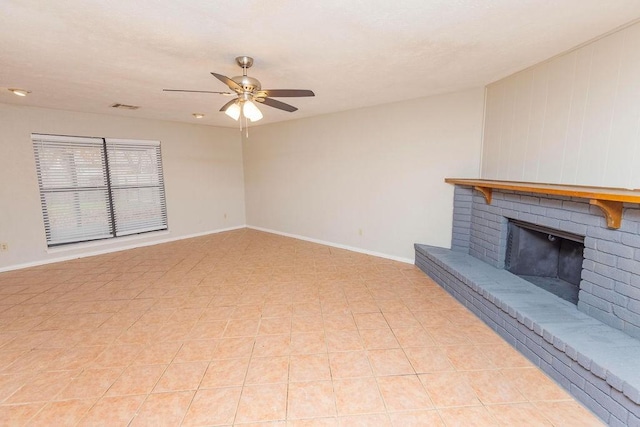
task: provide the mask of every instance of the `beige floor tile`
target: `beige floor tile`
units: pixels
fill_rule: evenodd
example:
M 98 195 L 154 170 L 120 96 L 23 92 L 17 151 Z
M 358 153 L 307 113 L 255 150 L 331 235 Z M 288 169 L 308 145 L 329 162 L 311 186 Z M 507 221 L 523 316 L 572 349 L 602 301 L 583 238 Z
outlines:
M 366 415 L 356 415 L 339 417 L 338 419 L 340 427 L 388 427 L 392 426 L 391 422 L 387 414 L 368 414 Z
M 124 426 L 128 425 L 144 401 L 146 396 L 142 395 L 137 395 L 133 396 L 120 396 L 104 397 L 97 402 L 95 404 L 82 419 L 79 424 L 80 427 L 99 427 Z
M 20 403 L 41 402 L 54 399 L 73 379 L 77 372 L 75 371 L 57 371 L 51 372 L 45 371 L 34 375 L 24 376 L 20 375 L 0 376 L 0 389 L 6 392 L 5 396 L 11 396 L 3 402 L 13 404 Z
M 288 419 L 317 418 L 332 416 L 336 416 L 336 405 L 331 381 L 320 381 L 316 382 L 302 382 L 289 384 L 287 414 Z
M 199 321 L 190 329 L 188 337 L 191 339 L 197 340 L 204 339 L 209 339 L 222 338 L 226 330 L 224 329 L 228 326 L 228 322 L 224 321 L 215 321 L 205 322 Z M 244 332 L 246 334 L 250 334 L 251 325 L 243 325 L 245 330 L 241 331 L 242 327 L 239 325 L 235 325 L 237 330 L 233 332 L 238 333 Z M 236 336 L 249 336 L 247 335 L 233 335 Z M 257 328 L 257 324 L 252 325 Z
M 234 420 L 241 392 L 241 387 L 235 387 L 231 388 L 219 388 L 203 390 L 198 390 L 184 419 L 183 426 L 231 425 Z
M 519 404 L 495 405 L 487 405 L 486 407 L 491 414 L 497 421 L 499 425 L 507 427 L 512 426 L 548 427 L 553 425 L 549 419 L 545 418 L 533 404 L 527 403 L 523 403 Z
M 405 328 L 416 328 L 421 326 L 419 321 L 415 317 L 411 311 L 404 307 L 398 311 L 385 311 L 383 307 L 384 316 L 387 322 L 392 329 Z
M 443 346 L 442 348 L 447 357 L 456 370 L 468 370 L 491 369 L 495 367 L 491 361 L 489 361 L 477 347 L 472 345 L 454 345 L 450 346 Z
M 153 390 L 154 393 L 194 390 L 198 388 L 208 366 L 208 362 L 191 362 L 187 363 L 173 363 L 168 366 L 158 381 Z
M 418 411 L 414 411 L 394 413 L 390 413 L 389 417 L 393 426 L 396 427 L 423 427 L 427 426 L 432 427 L 444 427 L 444 424 L 439 414 L 436 410 L 422 410 Z
M 289 427 L 334 427 L 339 426 L 339 422 L 337 417 L 326 417 L 322 418 L 304 419 L 294 420 L 288 419 L 285 426 Z
M 396 328 L 392 330 L 397 340 L 402 347 L 418 347 L 435 346 L 436 342 L 423 327 L 419 326 L 418 327 L 406 328 Z
M 324 354 L 300 355 L 294 355 L 290 357 L 290 362 L 289 381 L 293 382 L 308 381 L 317 381 L 330 380 L 331 378 L 328 355 L 323 353 Z
M 527 400 L 534 401 L 570 400 L 571 396 L 555 382 L 541 371 L 533 367 L 531 368 L 525 368 L 503 369 L 501 371 L 502 375 L 520 391 Z
M 213 352 L 213 359 L 219 359 L 242 358 L 251 356 L 255 340 L 251 337 L 239 337 L 237 338 L 223 338 L 217 341 L 217 346 Z
M 427 332 L 431 335 L 438 344 L 446 346 L 459 346 L 470 345 L 471 343 L 470 339 L 461 327 L 452 323 L 451 325 L 443 327 L 426 327 Z
M 159 427 L 162 426 L 172 426 L 179 425 L 183 419 L 194 396 L 195 391 L 186 391 L 182 392 L 156 393 L 148 395 L 138 412 L 130 424 L 130 427 L 149 426 Z
M 546 418 L 552 422 L 554 426 L 573 427 L 590 427 L 603 426 L 604 424 L 585 408 L 581 405 L 574 401 L 568 401 L 564 402 L 535 402 L 534 404 L 537 410 Z
M 183 341 L 182 345 L 171 361 L 178 363 L 201 361 L 208 361 L 212 360 L 219 340 L 213 339 L 206 339 L 204 340 L 191 340 Z
M 389 349 L 400 348 L 400 345 L 392 331 L 388 327 L 383 329 L 363 329 L 359 331 L 364 347 L 369 350 L 380 349 Z
M 431 347 L 415 347 L 403 348 L 406 354 L 417 374 L 454 370 L 454 366 L 446 355 L 445 351 L 440 346 L 433 346 Z
M 465 325 L 464 330 L 465 333 L 469 338 L 472 343 L 476 345 L 485 345 L 500 344 L 504 343 L 503 339 L 494 331 L 486 325 L 477 319 L 476 319 L 475 323 L 471 324 Z
M 248 369 L 245 381 L 245 384 L 259 384 L 282 383 L 286 383 L 289 379 L 289 356 L 274 356 L 272 357 L 255 357 L 251 359 Z
M 429 409 L 433 407 L 432 403 L 427 392 L 417 376 L 413 375 L 405 375 L 401 376 L 392 376 L 380 377 L 377 379 L 379 388 L 388 411 L 399 411 L 423 409 Z
M 292 304 L 288 303 L 267 303 L 262 308 L 262 319 L 271 318 L 287 318 L 290 322 L 293 312 Z
M 0 372 L 4 372 L 6 368 L 19 358 L 22 355 L 28 351 L 30 351 L 26 349 L 8 350 L 0 349 Z
M 346 378 L 371 377 L 373 373 L 366 351 L 352 351 L 350 352 L 329 353 L 329 358 L 332 377 L 336 379 Z
M 469 383 L 467 376 L 463 373 L 452 371 L 445 371 L 419 375 L 420 379 L 428 393 L 432 401 L 436 407 L 469 406 L 477 406 L 482 405 L 475 392 Z
M 438 410 L 441 417 L 447 427 L 485 427 L 498 425 L 498 422 L 484 406 L 468 406 L 470 407 L 452 408 L 443 408 Z
M 111 385 L 106 394 L 108 396 L 140 395 L 150 393 L 167 368 L 167 365 L 137 365 L 126 368 L 117 380 Z
M 404 351 L 400 349 L 387 349 L 383 350 L 372 350 L 368 351 L 368 356 L 375 376 L 416 374 L 416 373 Z
M 418 319 L 421 325 L 425 328 L 434 328 L 445 327 L 451 325 L 451 321 L 445 316 L 441 310 L 429 310 L 427 311 L 418 311 L 414 312 L 414 316 Z
M 502 343 L 490 345 L 479 345 L 478 347 L 482 353 L 486 356 L 487 360 L 497 368 L 525 368 L 534 366 L 531 362 L 506 342 L 502 342 Z
M 210 362 L 205 374 L 200 384 L 200 388 L 215 388 L 222 387 L 239 386 L 243 385 L 246 377 L 249 364 L 249 358 L 239 358 L 235 359 L 226 359 L 214 360 Z
M 262 312 L 262 305 L 259 303 L 252 303 L 246 294 L 243 297 L 243 304 L 238 304 L 234 310 L 231 315 L 231 319 L 244 319 L 259 320 L 261 316 Z M 263 300 L 263 296 L 258 294 L 258 301 Z
M 95 401 L 94 399 L 88 399 L 77 400 L 75 399 L 56 402 L 50 402 L 28 422 L 27 426 L 63 426 L 76 425 L 85 415 L 93 405 Z
M 229 320 L 234 310 L 234 307 L 227 307 L 221 306 L 213 307 L 209 307 L 204 309 L 199 320 L 204 322 L 219 321 L 225 321 Z
M 345 312 L 341 310 L 338 312 L 323 313 L 324 327 L 326 331 L 353 331 L 358 330 L 352 314 L 348 311 L 348 307 Z
M 320 303 L 317 301 L 313 302 L 308 302 L 294 303 L 292 306 L 292 310 L 294 318 L 307 317 L 311 316 L 313 317 L 317 316 L 321 316 L 322 312 Z
M 289 334 L 280 334 L 278 335 L 270 335 L 258 336 L 255 340 L 255 345 L 253 351 L 253 355 L 257 357 L 278 356 L 290 355 L 290 343 L 291 339 Z
M 325 353 L 327 352 L 327 348 L 324 331 L 314 331 L 316 332 L 298 333 L 291 333 L 290 351 L 292 355 L 301 354 L 312 354 Z
M 270 317 L 261 319 L 258 334 L 261 335 L 268 335 L 289 334 L 291 331 L 291 317 Z
M 129 344 L 125 345 L 113 345 L 108 347 L 92 362 L 91 367 L 98 368 L 125 367 L 135 362 L 138 356 L 144 349 L 146 345 L 138 344 Z
M 47 404 L 43 402 L 38 403 L 23 404 L 9 405 L 0 405 L 0 420 L 4 420 L 3 423 L 10 426 L 23 426 L 39 411 Z
M 328 352 L 351 351 L 363 350 L 364 348 L 359 332 L 356 330 L 339 331 L 331 330 L 325 333 Z
M 23 372 L 35 372 L 45 370 L 45 369 L 52 370 L 58 369 L 56 366 L 56 362 L 63 353 L 63 350 L 59 349 L 41 349 L 35 348 L 22 354 L 16 358 L 14 362 L 7 366 L 2 372 L 6 374 L 13 374 Z
M 362 330 L 365 329 L 390 329 L 389 325 L 384 317 L 381 312 L 375 312 L 371 313 L 362 313 L 354 314 L 354 318 L 356 322 L 358 329 Z
M 337 409 L 339 415 L 363 414 L 372 413 L 380 413 L 385 412 L 385 407 L 376 382 L 374 378 L 359 378 L 355 379 L 333 380 Z
M 375 300 L 371 299 L 372 300 L 364 300 L 350 301 L 349 306 L 352 313 L 380 313 L 380 307 L 376 304 Z
M 94 361 L 106 348 L 106 346 L 91 346 L 89 347 L 77 347 L 68 349 L 61 353 L 51 364 L 49 368 L 52 370 L 66 370 L 81 369 L 86 367 Z
M 260 319 L 232 319 L 228 321 L 228 322 L 223 334 L 224 337 L 253 337 L 257 335 Z
M 279 420 L 285 420 L 286 415 L 287 393 L 287 384 L 264 384 L 262 385 L 250 385 L 243 387 L 237 412 L 236 419 L 236 423 L 251 422 L 259 422 Z
M 111 386 L 125 369 L 121 368 L 92 368 L 85 370 L 71 381 L 56 397 L 58 400 L 69 399 L 75 399 L 98 398 L 102 396 Z
M 469 383 L 482 403 L 487 404 L 510 403 L 524 402 L 526 399 L 513 383 L 509 381 L 499 370 L 484 370 L 482 371 L 469 371 L 464 373 L 467 378 Z

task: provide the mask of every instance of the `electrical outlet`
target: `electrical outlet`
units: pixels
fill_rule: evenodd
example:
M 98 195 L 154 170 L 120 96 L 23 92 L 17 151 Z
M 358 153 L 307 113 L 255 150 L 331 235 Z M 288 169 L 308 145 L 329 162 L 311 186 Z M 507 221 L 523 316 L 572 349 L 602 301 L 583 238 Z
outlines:
M 8 243 L 4 242 L 2 243 L 0 243 L 0 252 L 5 252 L 9 250 L 9 246 Z

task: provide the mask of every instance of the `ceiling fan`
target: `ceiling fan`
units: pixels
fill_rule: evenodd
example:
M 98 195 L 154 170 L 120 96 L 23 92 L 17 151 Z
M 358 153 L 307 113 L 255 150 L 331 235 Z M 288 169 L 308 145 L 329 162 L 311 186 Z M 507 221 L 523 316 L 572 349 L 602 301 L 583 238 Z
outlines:
M 163 89 L 163 91 L 176 92 L 209 93 L 220 94 L 230 96 L 236 95 L 236 97 L 222 106 L 220 110 L 235 120 L 239 120 L 241 115 L 253 122 L 260 120 L 263 116 L 255 103 L 260 103 L 275 108 L 290 112 L 294 112 L 298 108 L 272 98 L 285 97 L 304 97 L 315 96 L 314 92 L 310 90 L 288 89 L 262 89 L 260 82 L 256 79 L 247 75 L 247 69 L 253 65 L 253 58 L 245 56 L 235 58 L 237 64 L 242 68 L 243 72 L 242 76 L 237 76 L 230 78 L 223 75 L 211 72 L 212 75 L 227 85 L 232 92 L 170 89 Z

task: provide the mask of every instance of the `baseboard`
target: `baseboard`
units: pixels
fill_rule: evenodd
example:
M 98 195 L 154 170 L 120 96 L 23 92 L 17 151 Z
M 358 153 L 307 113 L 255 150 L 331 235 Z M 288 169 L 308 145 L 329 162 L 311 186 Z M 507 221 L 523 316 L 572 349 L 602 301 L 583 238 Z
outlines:
M 355 247 L 332 242 L 312 238 L 305 236 L 283 232 L 256 226 L 247 225 L 246 228 L 292 238 L 337 248 L 365 254 L 410 264 L 414 264 L 414 260 L 409 258 L 399 257 L 391 255 Z
M 89 251 L 81 253 L 75 253 L 72 255 L 58 256 L 42 260 L 32 262 L 17 264 L 0 268 L 0 273 L 3 272 L 44 265 L 59 262 L 99 255 L 154 245 L 213 234 L 247 228 L 245 224 L 238 226 L 221 229 L 212 230 L 203 232 L 155 240 L 140 242 L 102 249 Z M 48 253 L 62 253 L 65 249 L 56 249 Z M 87 248 L 96 247 L 95 243 L 86 245 Z M 71 250 L 77 250 L 83 248 L 76 246 Z M 108 243 L 114 243 L 112 241 Z

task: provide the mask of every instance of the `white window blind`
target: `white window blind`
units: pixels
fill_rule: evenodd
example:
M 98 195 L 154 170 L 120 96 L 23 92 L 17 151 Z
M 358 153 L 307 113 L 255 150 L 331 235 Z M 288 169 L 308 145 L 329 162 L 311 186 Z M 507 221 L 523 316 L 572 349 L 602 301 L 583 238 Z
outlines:
M 35 134 L 32 135 L 47 243 L 49 246 L 122 236 L 167 228 L 167 220 L 160 148 L 160 143 L 155 141 L 132 141 Z
M 120 236 L 167 228 L 167 222 L 160 146 L 159 142 L 150 141 L 144 143 L 137 141 L 106 139 L 106 143 L 115 221 L 116 236 Z

